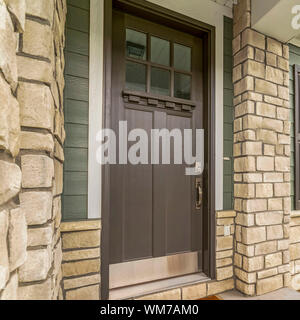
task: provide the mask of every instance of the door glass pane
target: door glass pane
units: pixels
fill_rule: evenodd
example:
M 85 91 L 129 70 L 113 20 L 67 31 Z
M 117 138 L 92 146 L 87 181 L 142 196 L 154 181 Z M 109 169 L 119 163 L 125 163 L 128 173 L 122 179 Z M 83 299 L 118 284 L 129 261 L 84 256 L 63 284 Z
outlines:
M 163 95 L 170 95 L 170 71 L 161 69 L 159 68 L 152 67 L 151 70 L 151 92 L 156 94 Z
M 126 29 L 126 51 L 127 57 L 129 57 L 141 60 L 146 60 L 147 52 L 147 35 L 143 33 L 135 31 L 136 30 Z
M 174 65 L 175 69 L 191 72 L 191 48 L 178 44 L 175 43 L 174 46 Z
M 146 66 L 142 64 L 131 62 L 126 62 L 126 89 L 137 91 L 146 91 Z
M 151 62 L 167 66 L 171 65 L 170 64 L 170 42 L 156 37 L 151 37 Z
M 177 73 L 175 73 L 175 77 L 174 92 L 175 97 L 185 99 L 190 99 L 191 97 L 191 76 L 183 74 Z

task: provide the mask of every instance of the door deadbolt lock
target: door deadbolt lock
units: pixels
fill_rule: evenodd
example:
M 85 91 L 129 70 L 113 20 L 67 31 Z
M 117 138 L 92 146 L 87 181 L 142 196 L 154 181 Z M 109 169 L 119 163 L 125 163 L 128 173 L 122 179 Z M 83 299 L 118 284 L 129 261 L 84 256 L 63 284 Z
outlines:
M 201 185 L 201 183 L 200 179 L 196 179 L 196 208 L 197 210 L 201 209 L 202 203 L 203 193 Z

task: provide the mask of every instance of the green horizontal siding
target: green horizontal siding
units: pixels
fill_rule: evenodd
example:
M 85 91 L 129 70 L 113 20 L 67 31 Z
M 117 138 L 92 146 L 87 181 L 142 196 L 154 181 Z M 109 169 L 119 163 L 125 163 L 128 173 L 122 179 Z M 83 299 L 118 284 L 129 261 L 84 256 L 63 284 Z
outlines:
M 68 8 L 66 32 L 65 65 L 65 81 L 64 104 L 66 138 L 65 143 L 64 183 L 63 202 L 63 221 L 70 221 L 87 219 L 88 185 L 88 134 L 89 112 L 88 108 L 89 104 L 89 12 L 90 0 L 67 0 Z
M 295 89 L 294 84 L 294 65 L 300 65 L 300 48 L 293 45 L 289 45 L 290 51 L 290 62 L 289 60 L 290 68 L 289 76 L 290 80 L 290 106 L 291 110 L 290 114 L 291 126 L 291 186 L 292 210 L 296 209 L 295 208 L 295 138 L 295 128 L 294 123 L 295 119 L 294 114 L 295 116 L 295 97 L 294 93 Z
M 234 117 L 233 98 L 233 87 L 232 74 L 233 64 L 232 51 L 233 29 L 233 23 L 232 19 L 225 17 L 224 20 L 224 87 L 223 91 L 224 99 L 224 106 L 223 111 L 224 117 L 223 142 L 224 154 L 223 169 L 224 170 L 223 177 L 223 197 L 224 201 L 223 208 L 225 210 L 229 210 L 233 209 L 233 121 Z

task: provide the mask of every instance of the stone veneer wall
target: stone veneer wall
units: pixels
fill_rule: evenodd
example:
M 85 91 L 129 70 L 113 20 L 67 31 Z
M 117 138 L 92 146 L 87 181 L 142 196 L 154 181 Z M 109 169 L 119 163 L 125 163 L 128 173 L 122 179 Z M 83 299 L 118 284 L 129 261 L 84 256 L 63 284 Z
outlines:
M 290 265 L 291 279 L 292 277 L 291 283 L 291 287 L 296 290 L 300 290 L 300 213 L 299 211 L 297 212 L 292 212 L 291 218 L 290 229 Z
M 62 266 L 63 278 L 62 284 L 63 296 L 65 300 L 99 300 L 100 286 L 100 236 L 101 220 L 87 220 L 89 221 L 67 222 L 63 222 L 61 225 L 62 240 L 63 256 L 63 262 Z
M 235 207 L 237 212 L 236 223 L 235 264 L 236 288 L 248 295 L 260 295 L 290 285 L 289 227 L 291 202 L 290 195 L 290 130 L 289 89 L 289 50 L 288 46 L 251 29 L 251 0 L 239 0 L 238 4 L 234 6 L 234 37 L 233 44 L 234 66 L 233 74 L 235 115 L 234 132 Z
M 63 98 L 64 80 L 63 76 L 64 62 L 63 50 L 65 41 L 64 34 L 66 11 L 66 0 L 0 0 L 0 150 L 0 299 L 58 299 L 61 279 L 61 260 L 60 221 L 61 217 L 60 196 L 62 192 L 63 144 L 64 139 L 63 118 Z
M 63 259 L 62 267 L 63 275 L 62 287 L 64 300 L 98 300 L 100 288 L 100 244 L 101 220 L 88 220 L 90 221 L 64 222 L 61 224 Z M 236 215 L 234 211 L 222 211 L 217 213 L 216 240 L 216 255 L 217 281 L 210 281 L 172 289 L 140 297 L 133 297 L 134 299 L 169 300 L 193 300 L 220 293 L 234 288 L 233 269 L 233 250 L 234 228 L 234 219 Z M 229 235 L 224 236 L 224 227 L 227 226 L 230 231 Z

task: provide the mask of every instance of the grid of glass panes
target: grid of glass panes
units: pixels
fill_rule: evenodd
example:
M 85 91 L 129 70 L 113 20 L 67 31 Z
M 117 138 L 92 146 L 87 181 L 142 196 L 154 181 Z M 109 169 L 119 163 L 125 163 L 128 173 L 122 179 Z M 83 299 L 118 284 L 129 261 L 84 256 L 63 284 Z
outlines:
M 126 90 L 139 91 L 160 95 L 191 100 L 192 69 L 192 48 L 164 39 L 138 31 L 131 29 L 126 29 Z

